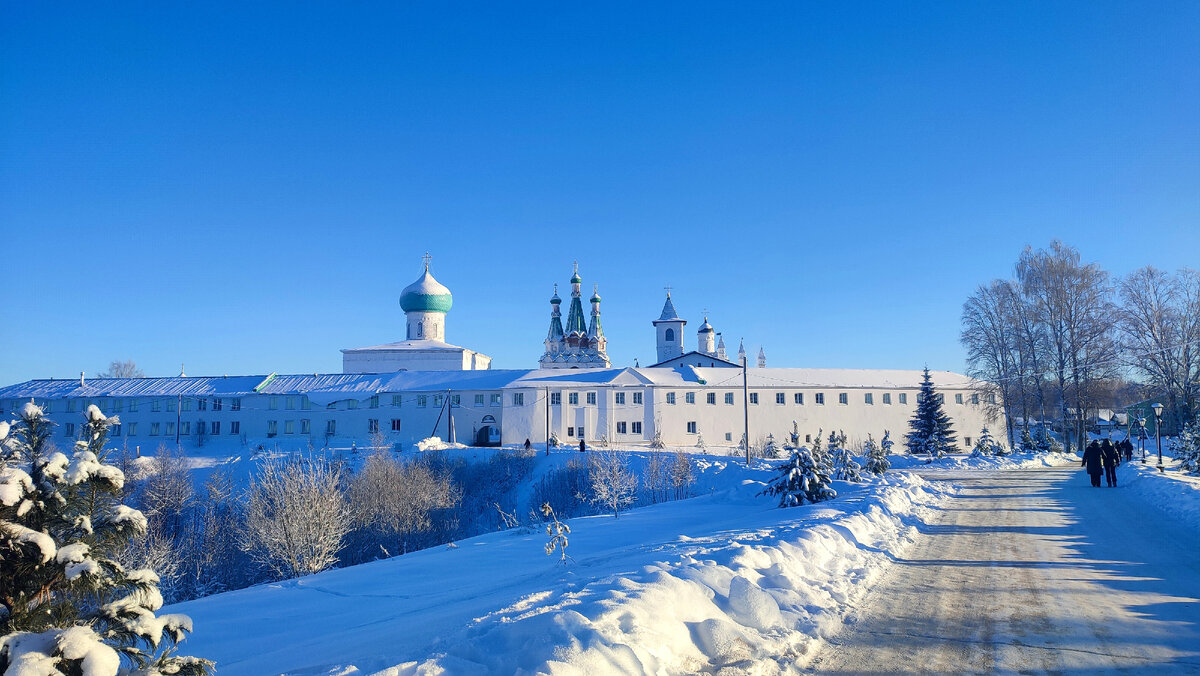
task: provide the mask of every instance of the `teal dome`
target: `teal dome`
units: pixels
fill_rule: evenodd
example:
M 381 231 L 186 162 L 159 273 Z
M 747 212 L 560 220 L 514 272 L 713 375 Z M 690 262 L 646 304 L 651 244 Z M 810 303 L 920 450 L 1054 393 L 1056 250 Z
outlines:
M 404 289 L 400 297 L 400 305 L 405 312 L 437 312 L 446 313 L 452 308 L 452 295 L 448 288 L 436 281 L 427 268 L 422 276 L 416 281 Z

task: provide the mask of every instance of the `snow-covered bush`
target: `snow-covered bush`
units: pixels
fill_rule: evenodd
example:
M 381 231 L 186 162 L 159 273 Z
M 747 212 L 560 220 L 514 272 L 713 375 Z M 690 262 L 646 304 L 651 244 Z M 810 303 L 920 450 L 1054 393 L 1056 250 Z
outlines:
M 762 446 L 762 457 L 772 459 L 776 459 L 782 457 L 783 450 L 775 440 L 773 434 L 769 434 Z
M 670 467 L 665 453 L 658 451 L 651 451 L 648 455 L 643 476 L 642 483 L 649 497 L 650 503 L 658 503 L 669 499 L 671 483 Z
M 659 430 L 657 424 L 656 427 L 655 432 L 649 446 L 653 449 L 660 450 L 665 448 L 665 444 L 662 438 L 661 432 Z
M 561 553 L 560 563 L 567 565 L 569 557 L 566 553 L 569 542 L 567 536 L 571 531 L 569 525 L 560 521 L 548 501 L 541 506 L 541 512 L 544 518 L 549 519 L 545 529 L 550 538 L 545 546 L 545 551 L 548 556 L 553 554 L 556 549 Z
M 408 539 L 416 534 L 429 531 L 433 526 L 433 515 L 436 510 L 449 508 L 458 503 L 461 492 L 446 473 L 434 471 L 428 463 L 420 461 L 404 462 L 387 453 L 377 452 L 368 457 L 362 468 L 349 482 L 347 497 L 354 524 L 362 530 L 356 534 L 360 549 L 372 552 L 383 551 L 393 555 L 407 552 L 412 546 Z
M 123 660 L 141 673 L 198 675 L 210 672 L 213 665 L 209 660 L 174 655 L 177 645 L 192 628 L 191 620 L 185 615 L 155 615 L 163 601 L 153 569 L 127 570 L 114 557 L 132 538 L 146 532 L 146 516 L 120 502 L 125 477 L 119 469 L 105 462 L 108 429 L 120 420 L 106 416 L 93 404 L 86 409 L 82 440 L 77 442 L 71 458 L 47 447 L 51 424 L 41 409 L 31 403 L 22 408 L 20 421 L 3 431 L 4 451 L 0 459 L 0 653 L 0 673 L 25 675 L 82 674 L 101 676 L 117 674 Z
M 629 468 L 626 453 L 609 450 L 602 450 L 592 454 L 589 469 L 589 480 L 591 487 L 591 500 L 613 512 L 615 518 L 619 516 L 620 509 L 633 503 L 636 499 L 638 483 L 638 478 Z
M 1022 434 L 1020 442 L 1021 451 L 1028 453 L 1035 451 L 1037 446 L 1028 428 L 1022 430 Z
M 690 457 L 681 450 L 675 453 L 669 469 L 671 482 L 675 495 L 675 499 L 685 499 L 690 496 L 691 488 L 695 483 L 696 479 L 694 469 Z
M 836 491 L 832 489 L 829 472 L 815 460 L 808 449 L 803 447 L 794 450 L 790 458 L 779 467 L 777 476 L 773 478 L 761 495 L 779 496 L 779 507 L 788 507 L 800 505 L 806 501 L 814 503 L 836 497 Z
M 837 436 L 832 439 L 829 456 L 832 467 L 832 474 L 834 479 L 855 482 L 861 481 L 861 468 L 843 442 L 844 436 Z
M 1005 455 L 1003 447 L 992 437 L 988 428 L 984 427 L 981 432 L 972 450 L 971 457 L 980 457 L 1001 456 Z
M 316 460 L 292 459 L 284 462 L 272 460 L 265 463 L 257 477 L 252 478 L 248 492 L 242 546 L 252 557 L 280 577 L 290 578 L 319 572 L 335 564 L 344 539 L 351 527 L 351 513 L 347 501 L 340 488 L 341 470 L 338 466 Z
M 874 441 L 872 437 L 869 435 L 864 449 L 866 457 L 866 463 L 865 470 L 877 475 L 881 475 L 890 469 L 890 462 L 884 449 Z M 892 443 L 889 438 L 889 434 L 885 429 L 884 442 L 889 448 Z

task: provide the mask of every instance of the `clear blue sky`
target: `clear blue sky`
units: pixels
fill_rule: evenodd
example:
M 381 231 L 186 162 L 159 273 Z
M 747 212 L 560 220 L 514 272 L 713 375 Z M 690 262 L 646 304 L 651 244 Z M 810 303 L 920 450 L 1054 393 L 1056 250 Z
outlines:
M 530 368 L 541 353 L 553 282 L 565 283 L 577 258 L 587 291 L 598 281 L 613 363 L 653 362 L 653 329 L 668 282 L 692 340 L 704 307 L 733 350 L 742 335 L 753 352 L 763 344 L 773 366 L 962 369 L 959 322 L 961 303 L 977 284 L 1008 274 L 1021 248 L 1061 238 L 1118 275 L 1147 264 L 1200 267 L 1200 3 L 1190 2 L 1003 2 L 707 4 L 586 3 L 0 3 L 0 219 L 5 313 L 0 330 L 0 383 L 100 371 L 114 358 L 135 359 L 150 375 L 246 373 L 340 371 L 340 349 L 404 338 L 398 292 L 418 275 L 424 250 L 434 253 L 434 274 L 456 294 L 447 339 L 492 354 L 496 368 Z

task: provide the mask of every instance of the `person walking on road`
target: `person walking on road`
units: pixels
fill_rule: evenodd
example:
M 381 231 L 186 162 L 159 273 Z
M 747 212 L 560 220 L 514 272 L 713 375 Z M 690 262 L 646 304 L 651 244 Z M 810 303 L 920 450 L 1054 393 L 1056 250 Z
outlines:
M 1123 451 L 1126 462 L 1132 462 L 1133 446 L 1131 442 L 1128 438 L 1121 442 L 1121 450 Z
M 1100 487 L 1100 478 L 1102 471 L 1102 454 L 1100 446 L 1096 441 L 1092 441 L 1085 449 L 1081 465 L 1086 467 L 1086 471 L 1090 476 L 1092 487 Z
M 1120 463 L 1120 455 L 1114 446 L 1106 439 L 1101 445 L 1101 451 L 1105 477 L 1108 487 L 1115 487 L 1117 482 L 1116 475 L 1116 468 Z

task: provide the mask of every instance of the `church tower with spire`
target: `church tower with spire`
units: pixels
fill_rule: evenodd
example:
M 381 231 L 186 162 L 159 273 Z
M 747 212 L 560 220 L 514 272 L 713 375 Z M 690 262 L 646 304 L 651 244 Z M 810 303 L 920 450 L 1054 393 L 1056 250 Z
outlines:
M 561 302 L 555 285 L 555 292 L 550 301 L 552 307 L 550 328 L 545 343 L 545 351 L 539 362 L 540 367 L 549 369 L 570 368 L 606 368 L 611 365 L 606 352 L 606 342 L 600 319 L 600 307 L 601 299 L 595 286 L 590 302 L 592 307 L 590 322 L 586 322 L 582 306 L 581 279 L 576 261 L 570 283 L 572 288 L 571 299 L 565 325 L 561 317 Z
M 652 322 L 656 329 L 657 359 L 659 363 L 683 355 L 683 331 L 686 321 L 679 316 L 672 301 L 670 287 L 667 287 L 667 295 L 660 317 Z

